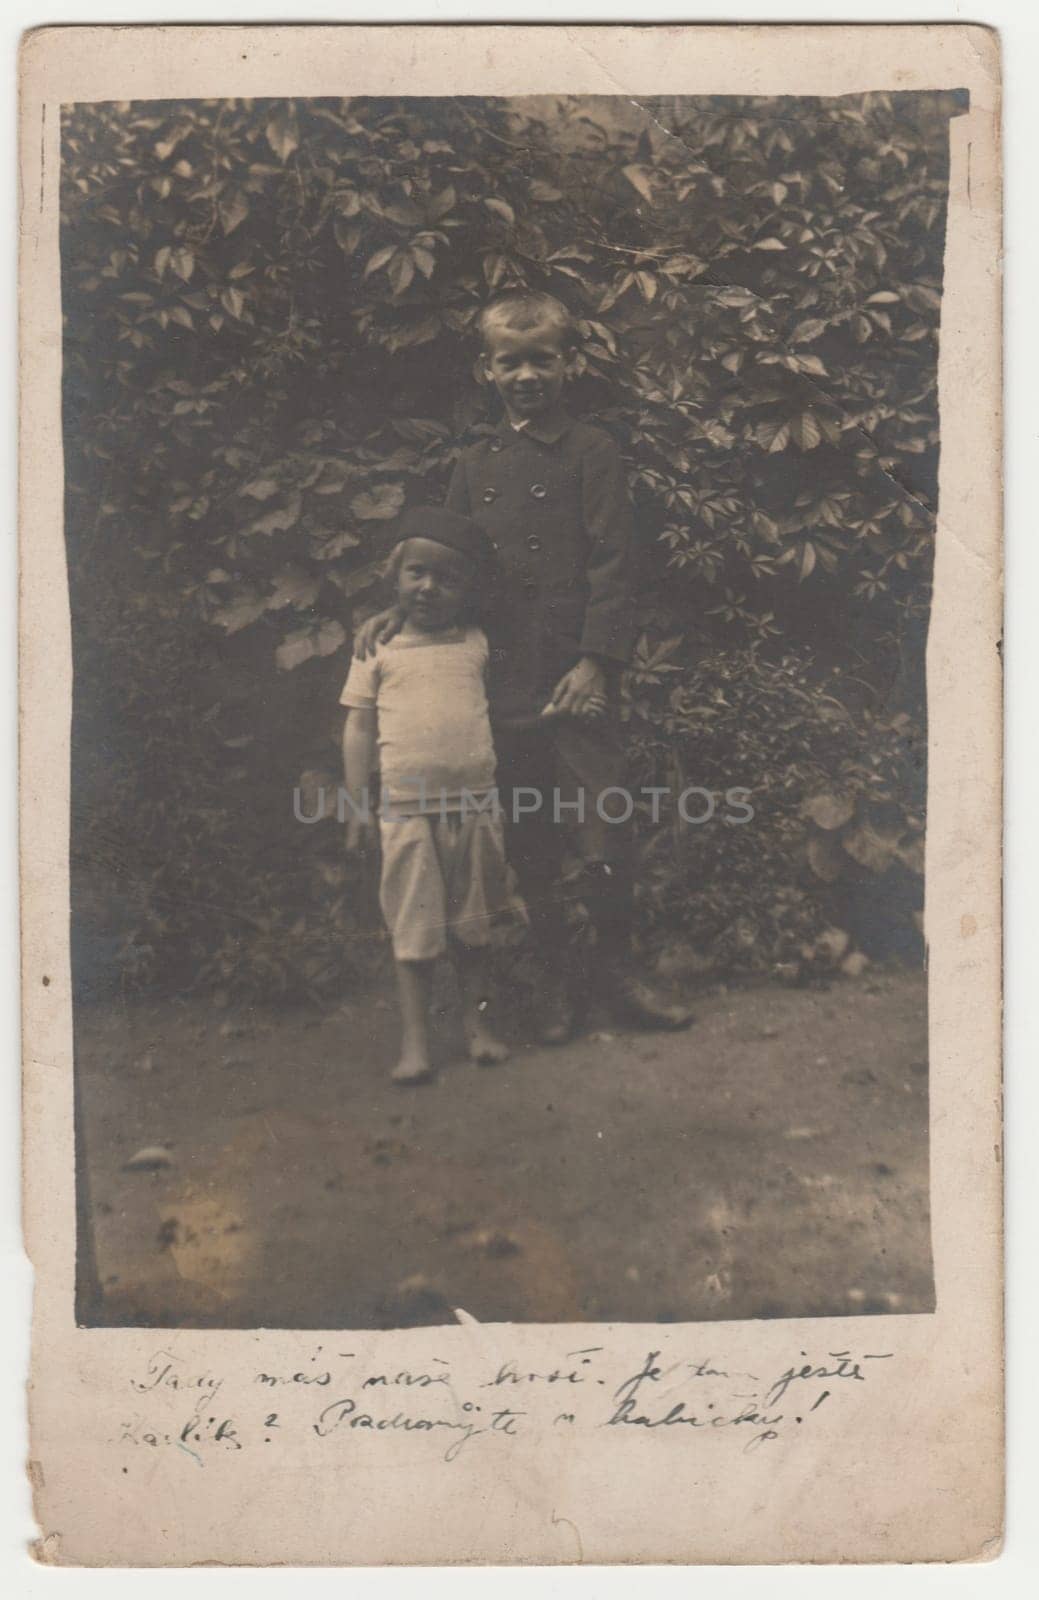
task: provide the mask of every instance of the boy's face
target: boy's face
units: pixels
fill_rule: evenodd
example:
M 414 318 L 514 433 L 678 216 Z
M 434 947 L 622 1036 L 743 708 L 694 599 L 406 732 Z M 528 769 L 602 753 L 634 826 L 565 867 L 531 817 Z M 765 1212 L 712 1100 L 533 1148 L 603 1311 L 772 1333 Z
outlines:
M 429 539 L 413 538 L 405 541 L 397 577 L 397 594 L 398 604 L 408 620 L 422 632 L 435 632 L 452 626 L 459 620 L 467 593 L 467 563 L 459 553 Z
M 486 333 L 483 361 L 485 375 L 497 388 L 511 421 L 518 422 L 550 412 L 556 405 L 569 372 L 570 358 L 560 330 L 544 325 L 518 331 L 499 324 Z

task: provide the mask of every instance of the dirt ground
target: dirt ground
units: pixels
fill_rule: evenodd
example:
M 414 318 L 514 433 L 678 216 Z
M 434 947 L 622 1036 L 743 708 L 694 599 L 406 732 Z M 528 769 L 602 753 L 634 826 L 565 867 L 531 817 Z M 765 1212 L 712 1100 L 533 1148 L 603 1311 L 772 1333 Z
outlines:
M 518 1045 L 508 1065 L 480 1069 L 458 1060 L 452 1023 L 441 1020 L 442 1070 L 433 1086 L 403 1090 L 389 1083 L 397 1025 L 389 996 L 334 1010 L 217 1010 L 202 1000 L 80 1008 L 76 1040 L 89 1205 L 105 1323 L 159 1326 L 387 1327 L 451 1321 L 456 1306 L 482 1321 L 681 1321 L 931 1309 L 925 990 L 922 974 L 898 972 L 836 982 L 828 989 L 717 989 L 699 997 L 697 1025 L 679 1036 L 626 1034 L 604 1023 L 562 1051 Z

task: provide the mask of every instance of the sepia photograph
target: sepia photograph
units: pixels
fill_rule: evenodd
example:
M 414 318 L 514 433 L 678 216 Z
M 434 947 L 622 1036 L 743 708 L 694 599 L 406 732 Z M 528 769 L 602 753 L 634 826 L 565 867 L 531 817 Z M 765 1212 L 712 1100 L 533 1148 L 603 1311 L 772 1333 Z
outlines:
M 932 1312 L 923 874 L 927 808 L 927 646 L 941 442 L 937 389 L 951 121 L 969 109 L 966 92 L 913 90 L 833 96 L 554 96 L 135 101 L 61 107 L 61 264 L 65 529 L 72 626 L 71 922 L 77 1153 L 77 1321 L 85 1326 L 395 1328 L 453 1321 L 458 1306 L 482 1322 L 668 1322 Z
M 555 25 L 40 28 L 23 41 L 20 82 L 20 782 L 25 1252 L 34 1283 L 28 1472 L 42 1564 L 109 1567 L 751 1564 L 990 1560 L 1002 1539 L 1000 46 L 985 27 L 582 26 Z

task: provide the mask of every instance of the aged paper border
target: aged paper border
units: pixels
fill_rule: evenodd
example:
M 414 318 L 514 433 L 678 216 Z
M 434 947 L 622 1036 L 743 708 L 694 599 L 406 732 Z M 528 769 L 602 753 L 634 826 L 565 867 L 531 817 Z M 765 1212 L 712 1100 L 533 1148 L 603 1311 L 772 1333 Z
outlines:
M 561 27 L 53 28 L 30 35 L 23 49 L 21 117 L 21 773 L 26 1237 L 35 1273 L 33 1452 L 42 1559 L 83 1565 L 262 1564 L 878 1561 L 980 1559 L 999 1549 L 1002 1497 L 1000 963 L 1001 671 L 998 49 L 993 33 L 972 27 Z M 935 597 L 928 647 L 931 777 L 927 850 L 933 1240 L 938 1308 L 933 1316 L 706 1324 L 730 1360 L 783 1366 L 799 1348 L 891 1348 L 898 1356 L 885 1385 L 830 1413 L 811 1438 L 781 1457 L 690 1454 L 591 1434 L 514 1449 L 497 1474 L 477 1455 L 435 1472 L 391 1438 L 369 1474 L 306 1443 L 273 1461 L 236 1458 L 233 1469 L 120 1478 L 109 1437 L 127 1372 L 156 1346 L 147 1330 L 75 1330 L 73 1319 L 72 1025 L 68 954 L 68 773 L 71 667 L 62 521 L 57 195 L 59 104 L 79 99 L 384 94 L 676 93 L 843 94 L 879 88 L 969 88 L 971 113 L 951 121 L 952 163 L 941 343 L 942 452 Z M 686 1347 L 697 1328 L 468 1326 L 435 1330 L 456 1371 L 505 1349 L 534 1366 L 595 1335 L 636 1370 L 648 1349 Z M 289 1363 L 309 1334 L 235 1332 L 176 1332 L 177 1352 L 202 1367 Z M 354 1334 L 355 1347 L 415 1367 L 433 1342 L 430 1330 Z

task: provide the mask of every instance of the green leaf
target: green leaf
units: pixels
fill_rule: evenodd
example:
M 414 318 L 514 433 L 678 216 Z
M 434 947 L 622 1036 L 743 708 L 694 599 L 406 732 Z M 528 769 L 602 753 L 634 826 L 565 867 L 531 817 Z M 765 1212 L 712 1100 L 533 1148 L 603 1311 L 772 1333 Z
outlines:
M 284 164 L 299 146 L 299 131 L 294 109 L 288 108 L 278 112 L 267 125 L 266 136 L 271 148 L 280 161 Z
M 382 214 L 402 227 L 414 228 L 423 221 L 423 214 L 415 204 L 409 200 L 402 200 L 384 204 L 381 208 Z
M 182 122 L 175 125 L 164 137 L 156 142 L 153 148 L 156 156 L 160 161 L 166 161 L 178 146 L 192 131 L 193 122 Z
M 396 253 L 397 245 L 389 245 L 381 248 L 370 257 L 364 269 L 364 276 L 367 277 L 386 264 Z
M 455 189 L 449 185 L 433 196 L 428 203 L 427 212 L 430 221 L 434 222 L 441 219 L 454 209 L 457 198 Z
M 338 189 L 335 196 L 335 205 L 338 216 L 343 217 L 354 217 L 361 211 L 361 198 L 355 188 L 346 190 Z
M 876 873 L 883 873 L 893 860 L 901 838 L 901 832 L 883 832 L 865 821 L 848 831 L 842 838 L 843 848 L 858 864 Z
M 297 609 L 306 609 L 313 605 L 320 587 L 320 581 L 299 569 L 290 567 L 276 578 L 273 589 L 268 601 L 268 609 L 275 610 L 291 605 Z
M 413 280 L 415 272 L 415 266 L 410 252 L 399 252 L 390 263 L 388 270 L 388 274 L 393 291 L 397 295 L 402 294 Z
M 357 547 L 360 541 L 350 530 L 342 529 L 311 540 L 311 553 L 316 559 L 324 561 L 337 559 L 349 549 Z
M 752 248 L 765 251 L 784 251 L 787 247 L 780 239 L 774 236 L 770 236 L 753 243 Z
M 345 630 L 337 620 L 326 620 L 316 627 L 297 630 L 287 635 L 275 654 L 276 665 L 283 670 L 292 670 L 312 658 L 329 656 L 339 650 L 346 642 Z
M 855 802 L 846 795 L 838 794 L 831 791 L 823 791 L 805 799 L 802 809 L 804 814 L 824 830 L 830 832 L 838 830 L 851 820 L 855 811 Z
M 825 882 L 832 883 L 840 877 L 844 863 L 837 841 L 831 836 L 824 834 L 812 834 L 807 841 L 806 851 L 809 864 L 814 874 Z
M 636 282 L 634 273 L 629 272 L 624 274 L 615 282 L 614 286 L 605 293 L 599 302 L 598 309 L 603 312 L 611 308 Z
M 814 954 L 834 964 L 842 959 L 847 952 L 851 941 L 850 936 L 845 930 L 834 927 L 826 927 L 815 941 Z
M 806 451 L 813 449 L 819 444 L 822 437 L 822 432 L 819 425 L 811 411 L 806 411 L 790 421 L 790 436 L 792 440 L 801 450 Z
M 239 288 L 231 286 L 222 290 L 220 296 L 220 302 L 228 313 L 237 319 L 241 318 L 245 305 L 245 296 Z
M 169 260 L 173 271 L 185 282 L 189 281 L 194 271 L 195 265 L 195 258 L 193 252 L 185 246 L 179 246 L 171 252 Z
M 213 614 L 212 621 L 230 634 L 235 633 L 259 619 L 266 611 L 268 607 L 267 597 L 259 596 L 253 589 L 247 589 L 233 599 L 230 603 Z
M 635 164 L 630 164 L 622 168 L 623 175 L 645 200 L 652 204 L 654 199 L 654 194 L 649 170 L 643 166 Z
M 356 474 L 354 470 L 341 461 L 330 460 L 323 463 L 318 476 L 312 485 L 314 493 L 324 496 L 340 493 Z
M 789 442 L 791 434 L 790 425 L 783 423 L 761 422 L 755 430 L 755 436 L 759 444 L 770 453 L 776 453 L 784 450 Z
M 905 294 L 905 299 L 910 308 L 920 313 L 936 312 L 940 309 L 941 301 L 939 293 L 928 285 L 914 284 L 908 287 Z
M 550 184 L 540 179 L 533 179 L 529 186 L 528 192 L 532 201 L 552 203 L 563 199 L 562 191 Z
M 239 495 L 247 495 L 260 501 L 265 501 L 280 491 L 280 484 L 272 478 L 257 478 L 243 485 L 239 491 Z
M 234 190 L 224 194 L 218 202 L 218 212 L 225 235 L 231 234 L 249 216 L 249 205 L 240 191 Z
M 514 210 L 509 203 L 497 197 L 484 198 L 484 205 L 495 214 L 501 216 L 509 225 L 514 225 L 516 220 Z
M 925 850 L 923 837 L 918 835 L 910 835 L 897 846 L 896 854 L 900 862 L 911 872 L 922 877 L 925 869 Z
M 398 483 L 386 483 L 360 493 L 351 500 L 351 510 L 360 521 L 381 520 L 389 520 L 395 517 L 406 502 L 404 488 Z
M 375 561 L 344 575 L 334 571 L 330 572 L 329 576 L 347 599 L 371 587 L 382 574 L 382 562 Z
M 274 533 L 290 531 L 298 522 L 302 505 L 302 497 L 294 494 L 284 506 L 273 510 L 250 524 L 244 531 L 248 534 L 270 535 Z
M 352 254 L 360 242 L 363 232 L 361 225 L 357 223 L 346 223 L 340 218 L 335 218 L 333 225 L 333 229 L 337 244 L 346 254 Z

